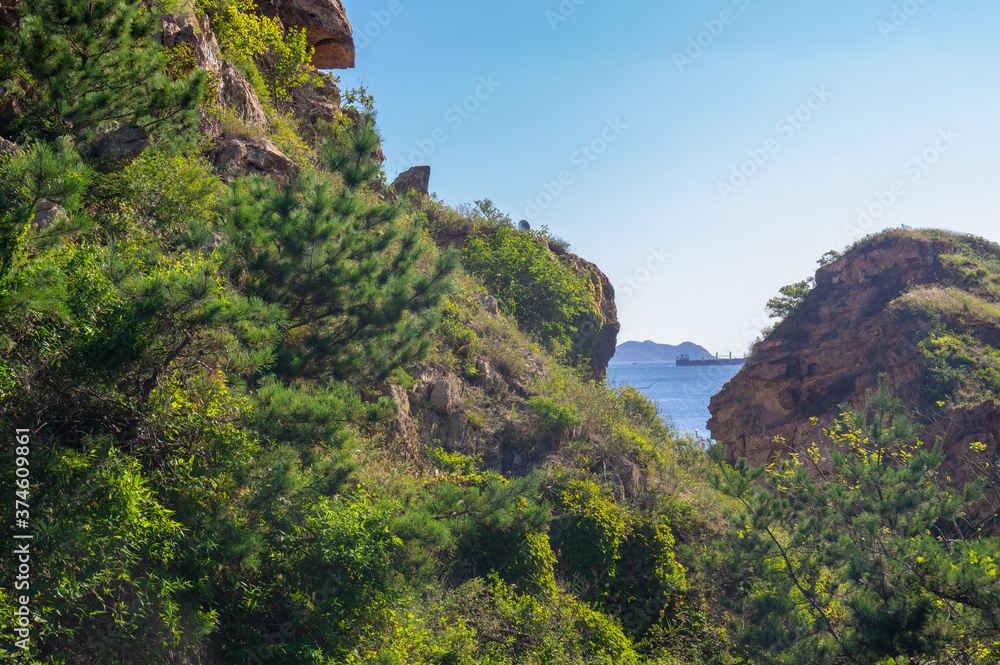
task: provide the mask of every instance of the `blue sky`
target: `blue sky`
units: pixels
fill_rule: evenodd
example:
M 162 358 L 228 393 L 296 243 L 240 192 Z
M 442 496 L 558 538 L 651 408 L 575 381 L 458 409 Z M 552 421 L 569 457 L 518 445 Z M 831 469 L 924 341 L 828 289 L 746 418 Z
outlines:
M 504 2 L 431 2 L 427 0 L 344 0 L 358 48 L 357 68 L 336 73 L 345 87 L 365 86 L 375 97 L 389 178 L 411 164 L 431 165 L 431 189 L 452 206 L 487 197 L 516 220 L 526 218 L 570 242 L 575 252 L 600 266 L 616 286 L 622 330 L 619 340 L 694 341 L 716 351 L 741 353 L 766 323 L 765 303 L 781 286 L 811 276 L 822 253 L 846 247 L 857 235 L 899 225 L 948 228 L 999 240 L 1000 70 L 1000 3 L 983 0 L 840 0 L 836 3 L 783 0 L 715 0 L 693 3 L 658 0 L 508 0 Z

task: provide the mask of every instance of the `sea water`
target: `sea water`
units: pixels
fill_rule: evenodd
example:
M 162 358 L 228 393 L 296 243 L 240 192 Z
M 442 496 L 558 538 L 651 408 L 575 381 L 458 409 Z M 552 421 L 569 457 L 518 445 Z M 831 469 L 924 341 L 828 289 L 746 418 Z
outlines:
M 632 385 L 658 406 L 661 416 L 680 433 L 697 434 L 703 438 L 709 438 L 707 422 L 710 417 L 708 407 L 711 399 L 742 367 L 737 365 L 681 367 L 671 362 L 611 363 L 608 368 L 607 383 L 613 387 Z

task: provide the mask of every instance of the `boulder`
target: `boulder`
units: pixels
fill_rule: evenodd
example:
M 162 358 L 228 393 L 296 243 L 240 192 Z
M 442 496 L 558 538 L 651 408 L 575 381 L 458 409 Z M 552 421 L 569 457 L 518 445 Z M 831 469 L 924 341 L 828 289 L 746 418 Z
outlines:
M 147 132 L 141 128 L 124 126 L 97 136 L 90 144 L 90 148 L 94 155 L 100 159 L 120 164 L 128 163 L 135 159 L 149 146 L 150 138 Z
M 425 196 L 429 194 L 429 182 L 431 166 L 414 166 L 400 174 L 392 183 L 392 188 L 401 194 L 406 194 L 412 190 L 416 190 L 419 193 Z
M 44 227 L 57 218 L 62 212 L 62 208 L 52 201 L 42 198 L 36 202 L 34 216 L 32 222 L 35 227 L 39 228 Z
M 312 65 L 318 69 L 340 69 L 353 68 L 355 64 L 355 48 L 352 29 L 341 0 L 257 0 L 258 7 L 264 15 L 279 18 L 286 28 L 305 28 L 308 43 L 315 48 L 312 60 Z
M 482 303 L 485 311 L 490 315 L 494 317 L 500 317 L 499 303 L 494 296 L 487 294 L 482 299 Z
M 18 150 L 18 146 L 14 143 L 0 137 L 0 155 L 11 155 L 15 154 Z
M 266 174 L 281 180 L 290 180 L 298 174 L 298 166 L 269 140 L 262 138 L 245 139 L 241 138 L 230 138 L 210 149 L 208 155 L 214 166 L 219 172 L 235 175 L 244 175 L 254 173 Z

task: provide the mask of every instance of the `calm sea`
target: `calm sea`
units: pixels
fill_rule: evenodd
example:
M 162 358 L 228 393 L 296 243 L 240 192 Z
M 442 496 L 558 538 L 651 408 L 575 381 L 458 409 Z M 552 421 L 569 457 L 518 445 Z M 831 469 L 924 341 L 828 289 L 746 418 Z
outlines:
M 710 417 L 708 409 L 710 399 L 741 369 L 740 365 L 693 367 L 677 367 L 673 361 L 665 362 L 615 363 L 609 364 L 607 381 L 610 386 L 617 387 L 627 385 L 633 386 L 658 405 L 661 415 L 681 433 L 697 433 L 702 437 L 708 437 L 707 422 Z

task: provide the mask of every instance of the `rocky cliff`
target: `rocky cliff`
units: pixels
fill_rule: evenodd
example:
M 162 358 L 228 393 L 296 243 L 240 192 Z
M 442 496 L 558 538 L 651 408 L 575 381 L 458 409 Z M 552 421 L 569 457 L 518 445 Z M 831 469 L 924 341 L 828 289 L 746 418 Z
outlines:
M 614 288 L 609 279 L 596 265 L 572 253 L 562 251 L 557 245 L 554 252 L 563 262 L 588 279 L 601 317 L 600 330 L 598 330 L 590 352 L 592 374 L 595 380 L 603 380 L 606 374 L 608 363 L 615 354 L 617 343 L 617 336 L 621 327 L 617 314 Z M 580 331 L 586 333 L 591 331 Z
M 341 0 L 257 0 L 258 7 L 265 16 L 277 16 L 286 28 L 298 28 L 305 29 L 308 43 L 314 48 L 313 65 L 318 69 L 340 69 L 355 67 L 355 48 L 352 28 Z
M 987 446 L 980 461 L 993 460 L 1000 437 L 1000 416 L 997 406 L 1000 395 L 1000 307 L 1000 246 L 974 237 L 934 231 L 890 231 L 861 242 L 836 261 L 817 270 L 814 289 L 756 348 L 741 372 L 710 401 L 712 437 L 726 445 L 728 459 L 746 458 L 752 465 L 764 464 L 774 455 L 820 439 L 820 428 L 832 424 L 842 404 L 864 411 L 866 390 L 874 386 L 880 374 L 886 374 L 890 388 L 926 427 L 925 442 L 944 437 L 948 458 L 944 470 L 956 483 L 973 477 L 969 444 L 979 441 Z

